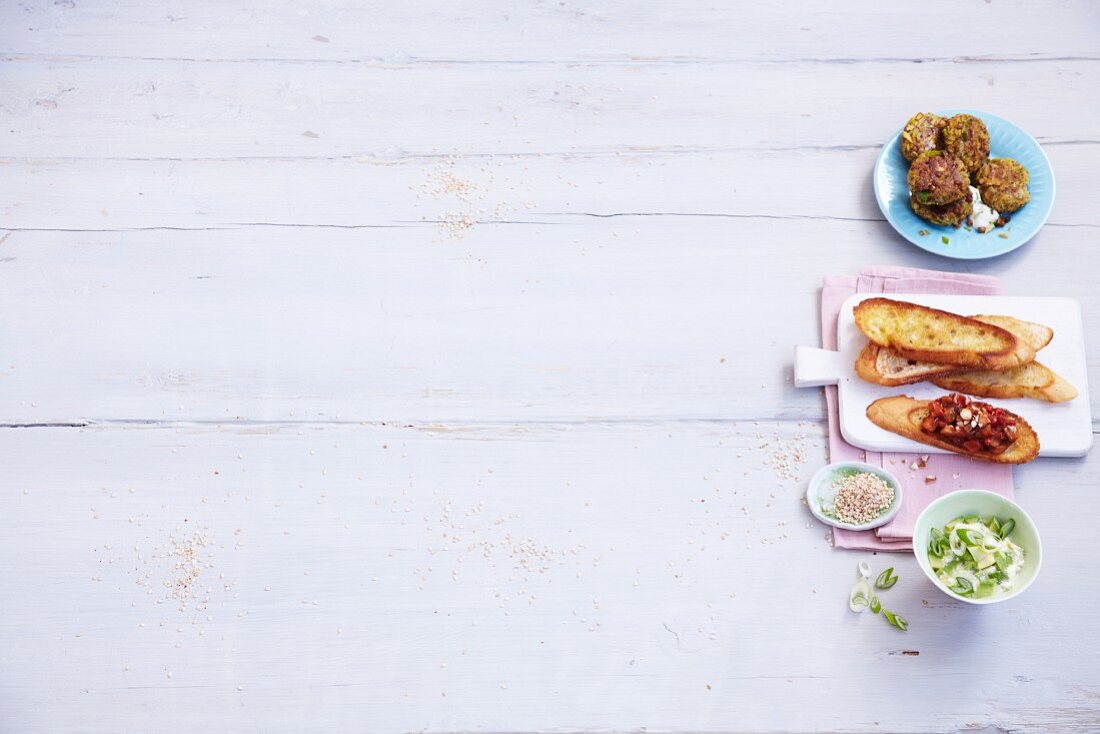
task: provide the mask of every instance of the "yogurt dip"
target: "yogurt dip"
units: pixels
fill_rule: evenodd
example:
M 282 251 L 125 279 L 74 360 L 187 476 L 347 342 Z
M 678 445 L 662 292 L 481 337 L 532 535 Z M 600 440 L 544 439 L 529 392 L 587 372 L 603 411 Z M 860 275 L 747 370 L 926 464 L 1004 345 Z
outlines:
M 979 190 L 975 186 L 970 186 L 969 189 L 972 197 L 973 207 L 972 213 L 968 218 L 968 223 L 980 233 L 986 233 L 992 230 L 1000 217 L 999 213 L 990 207 L 982 201 Z

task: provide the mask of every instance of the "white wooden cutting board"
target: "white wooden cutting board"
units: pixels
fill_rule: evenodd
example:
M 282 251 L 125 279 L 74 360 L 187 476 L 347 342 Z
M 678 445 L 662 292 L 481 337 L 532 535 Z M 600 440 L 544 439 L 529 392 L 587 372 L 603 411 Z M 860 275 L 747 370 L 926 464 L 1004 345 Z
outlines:
M 1080 308 L 1077 301 L 1070 298 L 908 294 L 889 294 L 885 297 L 913 302 L 961 314 L 1003 314 L 1047 325 L 1054 330 L 1054 338 L 1037 356 L 1040 361 L 1061 375 L 1079 390 L 1078 398 L 1066 403 L 1053 404 L 1031 399 L 1004 400 L 979 398 L 984 401 L 1007 408 L 1028 420 L 1040 437 L 1040 455 L 1046 457 L 1079 457 L 1088 453 L 1093 441 L 1091 408 L 1088 394 L 1086 356 Z M 868 293 L 851 296 L 842 305 L 838 321 L 838 352 L 798 346 L 795 359 L 795 384 L 802 387 L 838 384 L 840 429 L 845 440 L 860 448 L 877 451 L 920 451 L 924 453 L 948 453 L 881 429 L 866 417 L 866 407 L 876 399 L 904 393 L 919 399 L 930 399 L 945 394 L 944 390 L 926 382 L 887 388 L 867 382 L 855 375 L 854 364 L 867 339 L 854 324 L 853 307 L 864 299 L 884 295 Z

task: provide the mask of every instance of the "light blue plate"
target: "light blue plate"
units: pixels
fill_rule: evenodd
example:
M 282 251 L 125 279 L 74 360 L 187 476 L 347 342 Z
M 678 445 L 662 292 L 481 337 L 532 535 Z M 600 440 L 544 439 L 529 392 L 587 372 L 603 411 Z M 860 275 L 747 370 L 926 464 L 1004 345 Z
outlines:
M 942 256 L 959 259 L 982 259 L 1005 254 L 1023 245 L 1037 233 L 1049 216 L 1055 198 L 1055 178 L 1048 159 L 1035 139 L 1014 124 L 997 116 L 976 110 L 950 109 L 936 113 L 946 118 L 961 113 L 974 115 L 985 121 L 990 137 L 990 157 L 1012 157 L 1029 170 L 1031 201 L 1012 215 L 1008 225 L 984 234 L 962 228 L 934 225 L 916 216 L 910 208 L 907 178 L 909 164 L 902 155 L 899 146 L 901 130 L 886 143 L 875 163 L 873 182 L 877 202 L 888 222 L 907 240 L 922 249 Z M 945 244 L 941 238 L 945 236 L 950 240 Z M 928 231 L 927 235 L 919 235 L 922 230 Z

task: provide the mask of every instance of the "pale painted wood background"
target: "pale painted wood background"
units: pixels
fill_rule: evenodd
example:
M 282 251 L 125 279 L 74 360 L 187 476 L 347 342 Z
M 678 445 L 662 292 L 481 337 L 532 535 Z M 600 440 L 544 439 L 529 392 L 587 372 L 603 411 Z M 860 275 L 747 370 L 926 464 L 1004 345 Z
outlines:
M 820 276 L 878 263 L 997 274 L 1011 293 L 1079 297 L 1086 321 L 1095 411 L 1100 401 L 1097 170 L 1100 160 L 1100 7 L 1090 1 L 937 0 L 894 7 L 876 0 L 793 2 L 425 2 L 4 0 L 0 5 L 0 448 L 5 479 L 0 497 L 0 729 L 5 732 L 350 731 L 1097 732 L 1100 721 L 1095 533 L 1099 460 L 1041 460 L 1017 471 L 1018 496 L 1045 532 L 1045 571 L 1024 598 L 995 608 L 965 608 L 934 591 L 909 557 L 892 557 L 903 579 L 888 602 L 912 622 L 907 635 L 845 609 L 857 553 L 833 551 L 798 500 L 807 476 L 825 461 L 822 396 L 789 384 L 792 346 L 817 343 Z M 912 111 L 964 105 L 1005 115 L 1036 135 L 1050 156 L 1060 185 L 1052 219 L 1032 245 L 990 262 L 962 263 L 919 252 L 893 234 L 875 207 L 868 177 L 878 149 Z M 156 550 L 201 528 L 210 539 L 199 583 L 207 610 L 162 603 L 174 569 Z

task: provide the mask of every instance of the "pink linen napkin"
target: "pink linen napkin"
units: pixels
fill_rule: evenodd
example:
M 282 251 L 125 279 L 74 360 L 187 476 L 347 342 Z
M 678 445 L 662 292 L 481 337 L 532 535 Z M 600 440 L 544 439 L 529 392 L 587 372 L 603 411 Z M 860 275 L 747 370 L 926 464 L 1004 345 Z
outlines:
M 989 464 L 960 456 L 936 454 L 885 453 L 861 450 L 845 442 L 840 434 L 837 405 L 837 387 L 825 387 L 829 428 L 829 461 L 862 461 L 881 466 L 899 478 L 904 494 L 903 504 L 897 516 L 889 523 L 873 531 L 833 530 L 834 546 L 840 548 L 885 551 L 909 551 L 916 518 L 931 501 L 957 489 L 982 488 L 1011 498 L 1013 494 L 1012 468 L 1008 465 Z M 997 277 L 943 272 L 913 268 L 877 266 L 863 269 L 859 276 L 825 276 L 822 294 L 822 342 L 825 349 L 837 349 L 837 321 L 841 304 L 854 293 L 922 293 L 996 295 L 1002 292 Z M 926 466 L 918 466 L 922 456 L 928 456 Z M 898 388 L 899 394 L 905 391 L 903 386 Z

